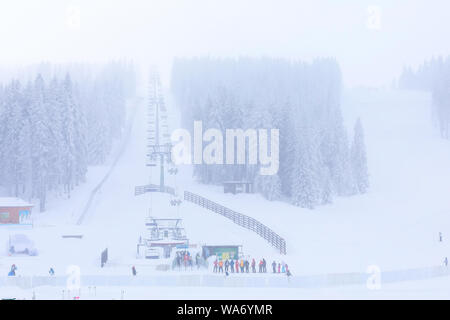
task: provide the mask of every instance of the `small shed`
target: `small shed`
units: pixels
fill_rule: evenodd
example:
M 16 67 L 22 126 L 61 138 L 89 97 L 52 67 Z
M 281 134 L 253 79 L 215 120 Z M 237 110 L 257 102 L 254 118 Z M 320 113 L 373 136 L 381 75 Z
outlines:
M 204 245 L 202 248 L 202 255 L 204 259 L 206 259 L 211 256 L 216 256 L 223 260 L 228 259 L 234 259 L 239 258 L 242 254 L 242 245 Z
M 21 199 L 12 197 L 0 197 L 0 224 L 31 224 L 31 216 L 33 205 Z
M 224 189 L 224 193 L 231 193 L 235 194 L 240 193 L 252 193 L 253 191 L 253 183 L 248 181 L 226 181 L 224 182 L 223 183 Z

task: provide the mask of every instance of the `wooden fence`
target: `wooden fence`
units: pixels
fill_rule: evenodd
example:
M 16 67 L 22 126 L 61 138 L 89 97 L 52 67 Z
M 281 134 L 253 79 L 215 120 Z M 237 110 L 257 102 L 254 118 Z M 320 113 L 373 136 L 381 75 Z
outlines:
M 240 213 L 234 211 L 214 202 L 203 197 L 195 194 L 185 190 L 184 195 L 184 200 L 191 202 L 209 210 L 219 214 L 231 220 L 236 224 L 243 227 L 256 233 L 270 243 L 274 247 L 282 254 L 286 254 L 286 244 L 285 240 L 272 230 L 257 220 L 253 218 Z

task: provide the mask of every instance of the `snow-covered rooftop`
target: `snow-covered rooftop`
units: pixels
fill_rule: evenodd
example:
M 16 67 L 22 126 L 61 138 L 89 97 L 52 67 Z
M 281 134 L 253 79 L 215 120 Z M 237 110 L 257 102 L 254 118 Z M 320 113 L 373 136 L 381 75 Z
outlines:
M 33 204 L 27 202 L 19 198 L 11 197 L 0 197 L 0 207 L 26 207 L 33 206 Z

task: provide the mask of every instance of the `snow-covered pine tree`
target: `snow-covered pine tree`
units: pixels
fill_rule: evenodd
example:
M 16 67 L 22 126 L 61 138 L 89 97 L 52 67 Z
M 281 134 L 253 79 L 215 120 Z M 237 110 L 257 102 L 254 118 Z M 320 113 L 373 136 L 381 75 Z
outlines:
M 320 204 L 325 205 L 330 204 L 334 201 L 333 200 L 332 181 L 330 175 L 329 169 L 327 167 L 323 167 L 322 171 L 321 180 L 322 187 L 321 188 L 321 197 Z
M 2 152 L 4 156 L 3 158 L 2 165 L 4 172 L 4 180 L 9 189 L 11 194 L 18 195 L 19 191 L 19 174 L 21 163 L 17 150 L 19 146 L 19 137 L 21 117 L 22 116 L 20 102 L 20 85 L 18 81 L 14 80 L 5 88 L 4 106 L 3 115 L 4 117 L 2 123 L 2 136 L 4 140 L 2 143 Z
M 320 163 L 317 158 L 317 152 L 314 147 L 312 141 L 314 139 L 311 135 L 311 129 L 305 126 L 302 126 L 297 129 L 297 142 L 295 152 L 295 164 L 293 168 L 292 179 L 292 189 L 291 201 L 294 205 L 309 209 L 313 209 L 320 201 L 321 195 L 319 171 L 320 171 Z
M 45 211 L 49 172 L 50 167 L 49 158 L 50 146 L 51 142 L 50 135 L 48 113 L 46 102 L 45 90 L 46 90 L 44 81 L 40 73 L 35 79 L 32 98 L 30 109 L 31 129 L 33 133 L 32 136 L 32 175 L 33 195 L 39 199 L 39 205 L 40 211 Z
M 128 63 L 113 63 L 99 68 L 77 64 L 56 68 L 50 64 L 31 67 L 25 71 L 32 74 L 35 80 L 24 87 L 16 79 L 6 85 L 0 84 L 0 193 L 12 196 L 19 196 L 29 200 L 37 197 L 40 201 L 40 210 L 45 210 L 47 192 L 59 192 L 62 188 L 69 194 L 73 187 L 84 180 L 88 162 L 87 141 L 95 141 L 95 148 L 89 149 L 89 155 L 94 154 L 92 163 L 101 164 L 110 152 L 113 139 L 120 137 L 125 118 L 125 99 L 134 92 L 134 72 Z M 64 75 L 68 70 L 75 75 L 76 81 L 69 74 L 64 81 Z M 37 69 L 45 72 L 45 78 L 41 74 L 34 76 Z M 116 130 L 114 137 L 111 133 L 112 129 Z
M 264 197 L 270 201 L 274 201 L 282 199 L 281 187 L 281 183 L 280 179 L 278 175 L 257 175 L 255 179 L 255 186 L 258 192 L 262 194 Z
M 63 88 L 59 81 L 55 78 L 53 78 L 50 83 L 47 89 L 48 119 L 51 125 L 49 128 L 51 131 L 51 137 L 52 142 L 49 146 L 50 149 L 49 154 L 49 162 L 52 164 L 49 170 L 49 188 L 53 190 L 58 190 L 61 183 L 64 170 L 64 154 L 65 146 L 64 135 L 63 112 L 64 108 L 63 93 Z
M 345 196 L 356 193 L 350 166 L 350 148 L 340 109 L 341 75 L 337 62 L 333 59 L 318 59 L 311 63 L 285 61 L 281 59 L 253 59 L 249 58 L 225 59 L 195 58 L 197 59 L 177 59 L 172 70 L 172 91 L 182 115 L 182 122 L 186 128 L 191 128 L 193 120 L 202 120 L 204 130 L 211 127 L 226 129 L 240 128 L 244 130 L 251 128 L 280 129 L 280 165 L 278 175 L 281 185 L 281 192 L 283 196 L 306 207 L 312 207 L 318 204 L 330 202 L 334 194 Z M 195 175 L 204 183 L 218 184 L 229 179 L 255 181 L 262 193 L 271 188 L 262 185 L 271 180 L 257 177 L 257 166 L 245 165 L 221 166 L 195 165 Z M 297 133 L 301 127 L 308 128 L 308 139 L 300 139 Z M 304 180 L 297 179 L 300 175 L 305 176 Z
M 21 196 L 26 198 L 29 197 L 25 194 L 28 183 L 31 176 L 31 156 L 30 152 L 31 148 L 31 135 L 28 116 L 27 104 L 23 92 L 23 88 L 18 81 L 15 88 L 15 100 L 17 101 L 14 106 L 16 109 L 15 125 L 17 125 L 16 131 L 17 133 L 15 151 L 15 182 L 14 195 L 17 197 Z
M 281 187 L 282 193 L 288 197 L 292 196 L 291 195 L 292 179 L 293 169 L 295 165 L 295 148 L 296 142 L 293 141 L 292 136 L 295 136 L 295 118 L 291 109 L 291 103 L 286 103 L 282 109 L 281 118 L 277 126 L 279 129 L 280 138 L 280 143 L 279 156 L 280 166 L 278 175 L 279 175 L 281 183 Z
M 366 193 L 369 186 L 369 178 L 367 162 L 367 158 L 365 146 L 364 133 L 362 124 L 360 119 L 358 118 L 355 125 L 354 130 L 354 135 L 353 142 L 351 148 L 351 158 L 352 170 L 354 178 L 355 183 L 359 193 Z
M 63 105 L 62 122 L 64 130 L 63 131 L 63 137 L 64 145 L 62 157 L 64 162 L 63 173 L 63 184 L 69 199 L 74 185 L 76 173 L 76 148 L 75 144 L 76 136 L 76 122 L 75 113 L 76 108 L 72 91 L 72 82 L 69 75 L 67 74 L 63 83 Z

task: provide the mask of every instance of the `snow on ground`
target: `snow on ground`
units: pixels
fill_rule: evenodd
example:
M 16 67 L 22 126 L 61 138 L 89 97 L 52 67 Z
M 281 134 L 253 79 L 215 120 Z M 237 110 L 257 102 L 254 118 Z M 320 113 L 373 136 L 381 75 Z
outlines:
M 185 188 L 237 211 L 258 219 L 286 239 L 288 254 L 285 259 L 294 274 L 302 274 L 357 271 L 364 272 L 369 265 L 377 265 L 383 270 L 440 265 L 445 257 L 449 255 L 450 227 L 450 205 L 448 194 L 450 182 L 450 172 L 447 167 L 450 162 L 450 148 L 447 141 L 440 139 L 432 126 L 430 109 L 431 97 L 425 93 L 361 89 L 345 93 L 343 107 L 348 127 L 352 128 L 356 118 L 360 115 L 365 129 L 371 185 L 370 192 L 366 195 L 335 199 L 334 204 L 317 208 L 313 211 L 294 207 L 287 203 L 266 201 L 259 194 L 223 194 L 221 186 L 214 187 L 195 184 Z M 438 231 L 443 232 L 445 243 L 438 243 Z M 191 179 L 188 174 L 179 179 Z
M 134 187 L 152 182 L 159 181 L 159 171 L 154 168 L 152 173 L 145 165 L 147 149 L 146 142 L 146 106 L 142 103 L 137 111 L 129 144 L 112 173 L 96 197 L 81 226 L 69 225 L 65 222 L 49 227 L 42 226 L 22 232 L 30 235 L 40 250 L 40 255 L 36 257 L 15 256 L 11 257 L 0 256 L 0 274 L 6 274 L 13 263 L 18 266 L 17 275 L 46 275 L 51 265 L 60 274 L 64 274 L 68 265 L 76 265 L 80 267 L 83 274 L 130 274 L 131 266 L 135 265 L 141 274 L 157 272 L 154 267 L 162 262 L 136 259 L 136 249 L 138 238 L 145 230 L 144 225 L 145 219 L 151 212 L 152 216 L 160 218 L 183 218 L 186 232 L 191 244 L 243 244 L 247 248 L 252 248 L 261 255 L 267 251 L 265 241 L 217 215 L 212 215 L 207 211 L 192 204 L 185 203 L 179 208 L 168 205 L 171 198 L 168 194 L 147 194 L 139 196 L 134 196 Z M 100 253 L 108 247 L 109 260 L 107 268 L 100 269 Z M 83 234 L 83 239 L 62 239 L 63 234 Z M 167 183 L 173 186 L 176 178 L 167 175 Z M 85 200 L 75 204 L 82 207 L 87 200 L 87 196 Z M 43 213 L 47 215 L 53 218 L 53 213 Z M 67 202 L 66 206 L 71 208 L 71 202 Z M 166 260 L 162 263 L 172 263 Z
M 225 300 L 232 298 L 237 300 L 260 299 L 279 300 L 302 299 L 362 299 L 450 299 L 450 277 L 443 278 L 404 282 L 384 285 L 378 290 L 370 290 L 361 285 L 315 289 L 289 288 L 268 288 L 264 291 L 260 288 L 230 287 L 122 287 L 82 287 L 78 292 L 68 293 L 66 288 L 45 286 L 25 290 L 15 287 L 0 287 L 0 298 L 32 299 L 34 294 L 35 298 L 48 300 L 57 299 L 73 299 L 73 296 L 78 296 L 80 300 L 93 300 L 97 299 L 110 300 L 131 299 L 182 300 L 186 299 Z
M 49 212 L 38 215 L 40 223 L 32 229 L 19 231 L 31 235 L 40 250 L 39 257 L 10 257 L 0 254 L 0 274 L 6 275 L 11 264 L 15 263 L 19 268 L 18 273 L 24 275 L 45 275 L 51 265 L 60 274 L 64 274 L 67 267 L 72 264 L 80 266 L 82 274 L 114 274 L 129 275 L 131 266 L 135 264 L 140 274 L 154 274 L 157 262 L 136 259 L 136 246 L 138 237 L 144 230 L 144 218 L 150 214 L 155 217 L 179 217 L 183 219 L 188 238 L 195 244 L 243 244 L 244 253 L 256 258 L 265 257 L 269 263 L 274 259 L 287 262 L 294 275 L 346 272 L 365 272 L 369 265 L 378 265 L 382 270 L 403 269 L 441 264 L 444 257 L 449 255 L 450 221 L 447 216 L 450 212 L 447 190 L 450 183 L 450 171 L 446 169 L 450 160 L 450 149 L 447 142 L 437 137 L 430 120 L 430 95 L 419 93 L 379 90 L 352 90 L 344 95 L 343 106 L 347 126 L 352 127 L 356 117 L 361 116 L 365 128 L 372 187 L 367 195 L 336 199 L 332 205 L 319 207 L 312 211 L 295 207 L 287 203 L 266 201 L 258 194 L 224 195 L 221 187 L 200 185 L 192 181 L 191 168 L 182 166 L 177 176 L 166 175 L 167 184 L 175 186 L 180 194 L 185 190 L 192 191 L 259 220 L 286 239 L 288 255 L 282 257 L 260 237 L 222 217 L 185 201 L 179 208 L 169 206 L 170 196 L 165 194 L 134 195 L 134 186 L 159 181 L 159 171 L 145 167 L 146 141 L 146 104 L 139 105 L 133 127 L 130 142 L 111 175 L 99 193 L 81 226 L 69 225 L 84 205 L 91 190 L 106 172 L 106 168 L 90 169 L 87 184 L 75 190 L 69 201 L 50 201 Z M 364 287 L 352 286 L 319 290 L 270 288 L 266 290 L 239 288 L 239 295 L 233 288 L 126 288 L 126 298 L 284 298 L 382 298 L 448 297 L 444 289 L 449 283 L 447 277 L 432 280 L 384 285 L 382 291 L 370 292 Z M 60 298 L 62 289 L 43 287 L 35 289 L 37 297 Z M 97 288 L 105 291 L 103 298 L 120 299 L 120 287 Z M 100 253 L 107 246 L 110 260 L 106 268 L 100 269 Z M 20 232 L 3 226 L 0 230 L 0 240 L 3 244 L 9 233 Z M 83 234 L 83 239 L 62 239 L 62 234 Z M 17 289 L 0 288 L 0 293 L 18 294 L 23 292 Z M 444 243 L 437 242 L 439 231 L 443 232 Z M 30 296 L 31 290 L 22 293 Z

